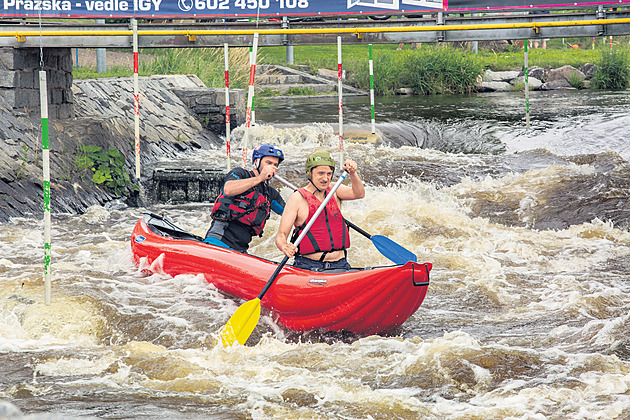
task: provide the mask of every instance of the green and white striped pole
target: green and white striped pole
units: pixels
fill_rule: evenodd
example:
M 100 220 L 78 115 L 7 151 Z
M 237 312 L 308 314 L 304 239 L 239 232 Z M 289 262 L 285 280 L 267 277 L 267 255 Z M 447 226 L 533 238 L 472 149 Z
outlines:
M 524 90 L 525 94 L 526 116 L 526 129 L 529 129 L 530 125 L 530 106 L 529 102 L 528 71 L 528 39 L 525 39 L 524 46 Z
M 373 63 L 372 44 L 369 44 L 369 72 L 370 92 L 371 114 L 371 130 L 372 134 L 375 134 L 375 116 L 374 93 L 374 86 L 373 67 Z
M 47 89 L 46 72 L 40 69 L 39 74 L 40 100 L 42 135 L 42 151 L 43 173 L 43 189 L 44 211 L 44 280 L 45 290 L 44 299 L 46 305 L 51 305 L 51 234 L 50 179 L 49 134 L 47 94 Z

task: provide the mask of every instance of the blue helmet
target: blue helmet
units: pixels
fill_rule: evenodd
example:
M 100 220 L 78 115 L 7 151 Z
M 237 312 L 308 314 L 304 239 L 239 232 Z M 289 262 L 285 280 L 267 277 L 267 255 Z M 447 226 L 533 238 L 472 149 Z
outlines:
M 282 150 L 275 146 L 271 144 L 262 144 L 254 149 L 252 156 L 252 163 L 261 158 L 265 156 L 269 156 L 278 157 L 280 163 L 284 160 L 284 156 Z

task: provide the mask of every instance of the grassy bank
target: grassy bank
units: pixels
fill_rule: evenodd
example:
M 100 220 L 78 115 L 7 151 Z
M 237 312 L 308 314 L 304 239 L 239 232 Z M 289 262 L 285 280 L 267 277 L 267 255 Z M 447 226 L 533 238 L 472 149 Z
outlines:
M 375 91 L 377 95 L 389 95 L 401 87 L 411 87 L 416 94 L 453 94 L 473 92 L 477 78 L 486 68 L 495 71 L 523 69 L 524 52 L 513 46 L 506 53 L 480 49 L 478 55 L 465 48 L 457 48 L 450 44 L 424 44 L 413 50 L 407 45 L 401 50 L 397 50 L 398 45 L 380 44 L 373 46 Z M 598 63 L 603 72 L 595 77 L 594 88 L 618 89 L 626 88 L 630 82 L 630 63 L 626 37 L 618 37 L 611 54 L 608 44 L 596 43 L 594 50 L 591 39 L 567 39 L 563 47 L 559 39 L 548 41 L 548 49 L 532 49 L 529 53 L 529 66 L 558 68 L 564 65 L 570 65 L 577 68 L 586 63 Z M 145 76 L 156 74 L 197 74 L 208 87 L 224 87 L 223 48 L 196 48 L 191 49 L 165 49 L 143 50 L 139 54 L 153 54 L 156 58 L 149 63 L 140 63 L 139 74 Z M 314 73 L 320 68 L 337 69 L 337 47 L 333 45 L 318 46 L 294 46 L 294 66 Z M 343 67 L 348 75 L 348 82 L 358 88 L 369 89 L 368 61 L 368 45 L 345 45 L 343 49 Z M 230 82 L 232 88 L 247 88 L 249 65 L 248 48 L 231 48 L 230 53 Z M 286 47 L 260 47 L 258 63 L 286 65 Z M 97 75 L 94 69 L 86 68 L 76 69 L 73 73 L 76 78 L 132 76 L 131 69 L 113 67 L 105 74 Z M 574 44 L 578 49 L 570 48 Z
M 223 48 L 167 48 L 165 49 L 146 49 L 139 51 L 140 56 L 144 54 L 155 56 L 153 60 L 139 63 L 138 74 L 142 76 L 178 74 L 195 74 L 209 87 L 225 87 L 224 56 Z M 247 88 L 249 76 L 249 48 L 231 48 L 229 52 L 230 82 L 232 88 Z M 131 68 L 119 66 L 108 67 L 106 73 L 98 74 L 95 68 L 89 67 L 73 68 L 73 76 L 78 79 L 109 77 L 130 77 L 134 75 Z
M 524 53 L 522 49 L 514 47 L 505 52 L 480 49 L 478 54 L 473 54 L 470 50 L 454 47 L 449 44 L 422 44 L 419 49 L 411 50 L 407 44 L 403 50 L 397 51 L 397 45 L 374 45 L 373 49 L 375 84 L 376 95 L 390 95 L 399 87 L 412 87 L 417 94 L 454 93 L 466 93 L 474 90 L 476 78 L 485 68 L 495 71 L 522 70 L 524 65 Z M 528 64 L 530 68 L 534 66 L 556 68 L 567 65 L 577 68 L 587 63 L 595 63 L 605 71 L 595 78 L 604 82 L 594 82 L 593 88 L 618 89 L 630 86 L 625 80 L 630 73 L 630 61 L 628 61 L 627 37 L 619 37 L 611 53 L 609 45 L 597 43 L 594 48 L 579 48 L 593 41 L 589 39 L 566 39 L 563 47 L 562 40 L 550 40 L 548 49 L 529 49 Z M 360 89 L 369 89 L 368 68 L 368 47 L 363 45 L 350 45 L 343 48 L 344 69 L 350 74 L 349 82 Z M 317 47 L 313 46 L 295 46 L 294 51 L 294 66 L 302 65 L 314 71 L 318 68 L 336 69 L 337 62 L 336 46 Z M 261 49 L 266 63 L 273 64 L 285 61 L 286 51 L 285 47 L 269 47 Z M 578 49 L 571 48 L 574 44 Z

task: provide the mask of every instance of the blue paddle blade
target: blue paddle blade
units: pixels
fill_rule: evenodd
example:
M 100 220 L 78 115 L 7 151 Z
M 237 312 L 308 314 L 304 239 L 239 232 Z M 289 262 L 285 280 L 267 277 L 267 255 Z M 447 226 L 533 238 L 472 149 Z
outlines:
M 381 235 L 372 235 L 370 239 L 378 250 L 391 261 L 401 266 L 409 261 L 417 262 L 417 256 L 408 250 L 386 237 Z

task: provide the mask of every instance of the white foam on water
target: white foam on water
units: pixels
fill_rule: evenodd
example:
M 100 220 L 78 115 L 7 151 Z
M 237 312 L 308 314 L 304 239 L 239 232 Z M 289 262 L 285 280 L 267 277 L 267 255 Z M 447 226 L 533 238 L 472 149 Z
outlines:
M 537 130 L 526 132 L 511 132 L 507 130 L 499 136 L 507 146 L 510 153 L 536 149 L 542 149 L 547 150 L 559 156 L 567 156 L 583 154 L 597 154 L 609 151 L 617 153 L 625 160 L 630 160 L 630 146 L 627 141 L 627 128 L 630 123 L 630 117 L 621 113 L 608 116 L 583 116 L 579 118 L 574 118 L 543 130 Z
M 527 227 L 532 208 L 542 205 L 541 192 L 568 177 L 593 173 L 587 165 L 556 165 L 500 177 L 468 178 L 446 189 L 404 174 L 388 185 L 366 185 L 366 199 L 343 203 L 345 217 L 372 234 L 386 236 L 435 266 L 427 296 L 420 310 L 390 337 L 367 337 L 344 342 L 342 335 L 334 336 L 329 345 L 308 337 L 296 343 L 284 340 L 284 330 L 273 321 L 273 314 L 262 314 L 258 344 L 223 349 L 216 334 L 242 302 L 224 296 L 200 275 L 181 274 L 173 277 L 158 273 L 146 273 L 133 262 L 129 243 L 131 231 L 144 209 L 117 210 L 94 206 L 81 216 L 59 215 L 53 219 L 53 306 L 43 306 L 43 240 L 41 220 L 15 219 L 0 230 L 0 355 L 27 355 L 36 373 L 36 385 L 28 381 L 29 391 L 72 398 L 87 389 L 143 405 L 147 398 L 164 409 L 174 398 L 193 411 L 219 407 L 217 415 L 245 415 L 254 418 L 422 418 L 449 419 L 488 418 L 547 419 L 562 413 L 567 418 L 613 418 L 627 415 L 630 364 L 611 352 L 611 345 L 627 339 L 630 302 L 624 269 L 608 270 L 608 263 L 625 261 L 630 253 L 630 233 L 598 219 L 561 230 L 537 231 Z M 304 182 L 302 171 L 307 152 L 322 146 L 336 154 L 334 136 L 329 126 L 277 130 L 262 126 L 253 128 L 255 140 L 281 143 L 288 161 L 279 170 L 297 183 Z M 487 164 L 487 156 L 450 154 L 407 147 L 399 148 L 349 143 L 345 153 L 367 167 L 385 161 L 412 161 L 461 166 Z M 210 223 L 211 205 L 156 206 L 149 210 L 166 214 L 185 230 L 203 236 Z M 517 202 L 521 226 L 505 226 L 475 214 L 474 203 L 479 197 L 495 202 L 507 200 Z M 355 266 L 389 264 L 366 238 L 353 232 L 349 260 Z M 273 241 L 280 218 L 270 217 L 264 236 L 252 242 L 251 253 L 278 260 L 281 256 Z M 224 162 L 224 151 L 218 148 L 199 154 L 208 165 Z M 11 399 L 20 394 L 17 387 L 5 392 Z

